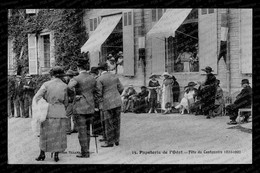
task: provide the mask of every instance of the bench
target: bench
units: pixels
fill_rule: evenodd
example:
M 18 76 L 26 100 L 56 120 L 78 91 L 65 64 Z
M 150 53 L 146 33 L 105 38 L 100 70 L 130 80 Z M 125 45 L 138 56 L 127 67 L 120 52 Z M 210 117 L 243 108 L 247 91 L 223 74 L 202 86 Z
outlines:
M 250 112 L 252 117 L 252 108 L 240 108 L 238 111 L 238 115 L 237 120 L 238 118 L 238 123 L 241 124 L 241 119 L 243 111 L 244 112 Z

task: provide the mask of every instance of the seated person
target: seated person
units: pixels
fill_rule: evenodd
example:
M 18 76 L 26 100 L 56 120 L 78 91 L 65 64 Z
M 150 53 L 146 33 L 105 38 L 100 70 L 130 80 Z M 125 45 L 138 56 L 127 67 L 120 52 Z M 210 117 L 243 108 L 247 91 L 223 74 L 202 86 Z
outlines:
M 149 92 L 145 86 L 142 86 L 141 88 L 141 92 L 135 95 L 132 100 L 129 101 L 130 107 L 132 106 L 133 108 L 133 112 L 138 113 L 146 113 L 148 108 L 148 98 Z
M 239 94 L 237 95 L 236 99 L 233 104 L 228 105 L 226 108 L 227 113 L 230 117 L 230 121 L 231 120 L 228 124 L 230 125 L 237 124 L 236 119 L 238 115 L 238 109 L 243 108 L 250 108 L 251 106 L 252 93 L 252 89 L 249 85 L 249 83 L 248 79 L 243 79 L 241 83 L 241 84 L 243 88 Z M 249 117 L 249 116 L 247 113 L 244 118 L 244 122 L 247 122 Z
M 124 93 L 123 91 L 122 98 L 123 103 L 122 110 L 124 112 L 125 112 L 129 110 L 130 105 L 128 104 L 129 100 L 133 99 L 133 95 L 137 94 L 136 93 L 135 88 L 134 90 L 133 85 L 129 85 L 129 86 L 125 91 Z
M 221 116 L 223 114 L 224 102 L 223 95 L 223 91 L 221 87 L 219 86 L 220 82 L 221 81 L 217 79 L 216 82 L 217 89 L 215 97 L 215 109 L 213 111 L 213 117 L 217 116 Z
M 194 105 L 197 93 L 197 89 L 193 87 L 196 85 L 197 85 L 197 84 L 193 82 L 189 82 L 187 87 L 186 85 L 185 87 L 185 91 L 184 96 L 181 101 L 180 104 L 175 107 L 177 109 L 181 109 L 181 113 L 184 114 L 184 113 L 185 108 L 188 112 L 189 113 L 194 112 Z

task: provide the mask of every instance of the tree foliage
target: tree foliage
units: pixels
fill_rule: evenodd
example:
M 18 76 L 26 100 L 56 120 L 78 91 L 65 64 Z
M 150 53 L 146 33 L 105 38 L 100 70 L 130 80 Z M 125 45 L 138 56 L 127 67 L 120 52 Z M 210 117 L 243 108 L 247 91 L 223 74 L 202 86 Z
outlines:
M 27 35 L 32 33 L 39 34 L 44 30 L 54 31 L 55 47 L 55 61 L 57 65 L 65 66 L 63 67 L 66 69 L 70 68 L 75 69 L 75 59 L 80 56 L 81 56 L 80 49 L 87 39 L 87 37 L 83 23 L 83 17 L 84 9 L 40 9 L 36 15 L 32 15 L 26 14 L 25 9 L 13 9 L 12 14 L 8 21 L 8 30 L 9 38 L 14 40 L 13 45 L 15 55 L 16 63 L 16 67 L 18 74 L 23 74 L 28 73 L 28 42 Z M 21 68 L 21 73 L 19 71 Z

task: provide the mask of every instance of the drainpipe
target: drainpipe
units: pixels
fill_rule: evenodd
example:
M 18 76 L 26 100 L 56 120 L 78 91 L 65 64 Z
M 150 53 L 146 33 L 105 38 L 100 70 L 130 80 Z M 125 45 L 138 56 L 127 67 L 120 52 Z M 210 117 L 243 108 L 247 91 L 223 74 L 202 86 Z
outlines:
M 144 56 L 142 60 L 143 66 L 143 70 L 144 80 L 143 82 L 145 87 L 146 85 L 146 57 L 145 59 L 146 55 L 145 57 L 146 52 L 144 47 L 144 53 L 143 57 Z M 141 14 L 141 27 L 142 27 L 141 31 L 142 31 L 141 35 L 145 38 L 145 26 L 144 13 L 144 9 L 142 9 Z M 144 41 L 145 43 L 145 40 Z
M 230 68 L 231 70 L 231 65 L 230 65 L 231 63 L 230 58 L 231 60 L 230 55 L 230 18 L 229 14 L 230 16 L 230 11 L 228 7 L 227 12 L 227 23 L 228 27 L 229 31 L 228 29 L 227 40 L 227 56 L 226 60 L 227 64 L 226 62 L 227 76 L 227 89 L 229 94 L 231 94 L 231 72 Z

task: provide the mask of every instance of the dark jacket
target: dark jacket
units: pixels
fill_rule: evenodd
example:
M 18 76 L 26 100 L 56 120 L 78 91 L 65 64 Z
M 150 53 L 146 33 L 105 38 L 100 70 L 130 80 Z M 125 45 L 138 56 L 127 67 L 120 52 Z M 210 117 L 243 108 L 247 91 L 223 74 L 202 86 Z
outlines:
M 35 93 L 35 90 L 36 86 L 35 82 L 31 81 L 30 81 L 29 85 L 26 81 L 24 84 L 24 86 L 28 86 L 30 88 L 24 88 L 24 94 L 28 96 L 33 97 Z
M 73 107 L 73 113 L 76 114 L 93 114 L 94 112 L 95 105 L 94 102 L 94 95 L 96 91 L 96 81 L 94 77 L 85 71 L 83 71 L 77 76 L 71 79 L 68 85 L 69 89 L 71 89 L 75 88 L 75 92 L 76 96 L 74 100 Z
M 24 94 L 24 88 L 23 90 L 24 83 L 21 81 L 19 85 L 17 81 L 15 84 L 14 96 L 15 98 L 18 97 L 23 98 Z
M 102 74 L 97 79 L 98 95 L 101 96 L 100 103 L 100 108 L 104 110 L 104 111 L 119 107 L 122 105 L 121 96 L 122 93 L 124 89 L 119 79 L 116 75 L 109 72 L 105 72 Z
M 235 102 L 234 100 L 234 104 L 235 104 L 239 107 L 249 107 L 251 106 L 252 94 L 252 88 L 250 86 L 246 86 L 248 87 L 243 88 L 239 94 L 237 96 Z

